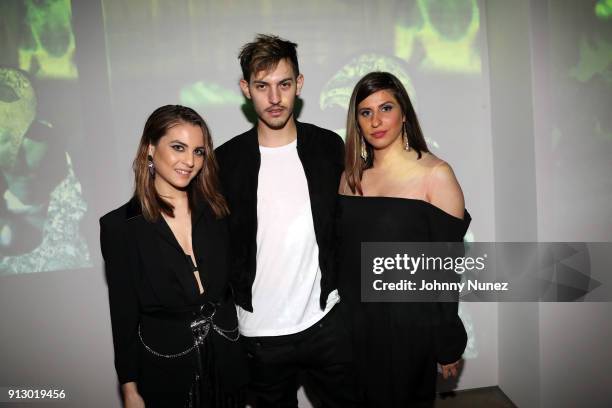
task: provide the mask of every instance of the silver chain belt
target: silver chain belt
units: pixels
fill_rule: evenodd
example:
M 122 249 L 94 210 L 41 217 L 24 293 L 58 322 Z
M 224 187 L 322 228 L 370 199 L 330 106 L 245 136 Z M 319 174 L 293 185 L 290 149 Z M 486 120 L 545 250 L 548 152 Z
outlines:
M 176 358 L 184 356 L 188 354 L 204 343 L 205 340 L 209 333 L 211 328 L 221 336 L 230 341 L 235 342 L 239 339 L 240 335 L 238 327 L 230 330 L 223 329 L 215 324 L 213 320 L 216 310 L 216 309 L 213 304 L 213 311 L 208 315 L 204 314 L 204 306 L 200 306 L 200 311 L 196 318 L 191 322 L 190 326 L 194 339 L 194 344 L 187 349 L 181 352 L 173 354 L 166 354 L 160 353 L 154 350 L 145 343 L 141 333 L 141 327 L 139 323 L 138 328 L 138 335 L 141 342 L 147 351 L 158 357 L 169 358 Z

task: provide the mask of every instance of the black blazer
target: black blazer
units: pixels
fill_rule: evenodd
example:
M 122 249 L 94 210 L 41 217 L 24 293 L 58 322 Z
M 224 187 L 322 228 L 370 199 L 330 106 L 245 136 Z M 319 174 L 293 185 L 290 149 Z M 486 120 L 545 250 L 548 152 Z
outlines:
M 224 194 L 230 207 L 230 228 L 232 245 L 232 282 L 236 303 L 246 310 L 252 311 L 252 287 L 256 272 L 257 194 L 258 177 L 261 160 L 258 141 L 257 128 L 252 129 L 228 141 L 215 150 L 220 169 L 220 176 Z M 337 193 L 340 177 L 344 167 L 344 144 L 341 138 L 333 132 L 307 123 L 296 122 L 297 132 L 297 151 L 306 176 L 316 239 L 319 249 L 319 264 L 321 271 L 321 288 L 320 307 L 324 310 L 329 293 L 336 288 L 334 246 L 334 225 Z
M 226 330 L 237 328 L 236 310 L 230 294 L 228 282 L 229 258 L 229 238 L 226 218 L 216 219 L 211 209 L 205 204 L 192 212 L 192 244 L 205 293 L 200 295 L 188 260 L 163 217 L 153 224 L 144 219 L 138 199 L 133 198 L 128 203 L 100 218 L 102 253 L 105 261 L 115 356 L 115 365 L 120 384 L 136 380 L 139 386 L 155 388 L 159 384 L 169 389 L 187 391 L 194 375 L 197 360 L 195 351 L 179 358 L 167 359 L 155 356 L 144 348 L 138 334 L 139 325 L 144 342 L 152 349 L 163 354 L 174 354 L 188 349 L 194 342 L 187 317 L 177 320 L 175 316 L 188 316 L 201 305 L 212 301 L 217 309 L 214 319 L 216 325 Z M 239 342 L 233 343 L 221 336 L 212 329 L 209 335 L 220 381 L 228 390 L 246 383 L 246 369 Z

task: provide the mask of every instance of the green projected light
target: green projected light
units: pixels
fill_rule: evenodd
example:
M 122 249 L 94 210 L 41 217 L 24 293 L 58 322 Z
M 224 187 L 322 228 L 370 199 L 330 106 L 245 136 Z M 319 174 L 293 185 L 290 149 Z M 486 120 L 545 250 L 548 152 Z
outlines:
M 49 0 L 45 1 L 25 0 L 26 10 L 25 25 L 29 28 L 28 37 L 24 39 L 24 43 L 19 49 L 19 64 L 20 68 L 42 78 L 77 78 L 78 74 L 73 59 L 75 48 L 75 41 L 71 21 L 72 16 L 70 0 Z
M 335 105 L 345 111 L 349 108 L 350 96 L 355 85 L 360 79 L 368 73 L 374 71 L 385 71 L 394 74 L 402 83 L 406 89 L 416 110 L 417 104 L 417 96 L 411 79 L 407 72 L 400 62 L 395 58 L 377 54 L 365 54 L 353 59 L 339 70 L 325 85 L 322 90 L 320 96 L 320 107 L 322 111 Z M 426 141 L 430 147 L 439 148 L 439 144 L 434 140 L 425 136 Z M 346 129 L 335 129 L 336 132 L 344 138 Z
M 610 68 L 612 65 L 612 44 L 602 39 L 596 39 L 592 42 L 587 41 L 584 36 L 581 40 L 579 48 L 580 56 L 578 64 L 570 71 L 572 76 L 581 82 L 587 82 L 596 75 L 600 75 L 608 85 L 612 85 L 612 71 Z
M 14 69 L 0 68 L 0 170 L 9 170 L 13 168 L 16 162 L 17 156 L 26 132 L 33 121 L 36 114 L 37 100 L 32 85 L 23 73 Z
M 66 161 L 67 175 L 51 192 L 42 230 L 42 241 L 40 245 L 30 252 L 12 256 L 0 257 L 0 276 L 7 275 L 74 269 L 93 266 L 88 248 L 79 230 L 79 224 L 88 208 L 82 197 L 81 185 L 75 175 L 70 157 L 66 152 L 65 157 Z M 0 238 L 11 238 L 12 232 L 7 224 L 0 228 Z M 9 201 L 8 205 L 9 209 L 16 204 Z M 10 197 L 5 193 L 4 197 L 7 202 Z
M 87 209 L 81 193 L 81 185 L 74 172 L 71 159 L 65 151 L 55 156 L 50 151 L 53 124 L 37 119 L 37 96 L 31 82 L 23 71 L 10 68 L 0 68 L 0 276 L 5 275 L 71 269 L 92 266 L 89 252 L 78 226 Z M 49 177 L 50 173 L 58 174 L 58 178 Z
M 612 0 L 598 0 L 598 1 L 595 7 L 595 13 L 598 18 L 605 20 L 612 18 Z
M 338 71 L 324 86 L 320 95 L 320 108 L 323 110 L 332 106 L 338 106 L 344 110 L 348 109 L 349 101 L 353 88 L 357 81 L 370 72 L 375 71 L 385 71 L 394 74 L 402 83 L 408 92 L 413 103 L 416 105 L 416 96 L 412 82 L 407 72 L 400 62 L 395 58 L 379 54 L 365 54 L 351 60 Z
M 421 68 L 452 72 L 481 73 L 481 61 L 476 42 L 480 27 L 479 21 L 480 15 L 476 0 L 417 0 L 417 7 L 409 11 L 409 19 L 404 18 L 395 25 L 395 55 L 409 62 L 413 56 L 416 43 L 420 43 L 424 51 L 425 56 L 420 62 Z
M 217 84 L 199 81 L 184 87 L 180 91 L 180 98 L 181 104 L 197 109 L 213 107 L 240 106 L 244 100 L 242 96 L 236 92 L 227 89 Z
M 467 341 L 466 348 L 463 354 L 463 359 L 473 359 L 478 356 L 477 339 L 473 320 L 469 310 L 469 306 L 464 302 L 460 302 L 458 308 L 458 314 L 464 325 L 467 335 Z
M 353 59 L 339 70 L 325 85 L 322 90 L 320 96 L 320 107 L 322 111 L 335 105 L 345 111 L 348 109 L 351 94 L 354 86 L 363 76 L 372 71 L 386 71 L 394 74 L 403 84 L 407 90 L 413 103 L 416 104 L 416 96 L 412 82 L 408 74 L 397 59 L 383 55 L 377 54 L 365 54 Z M 345 137 L 346 129 L 334 129 L 343 138 Z

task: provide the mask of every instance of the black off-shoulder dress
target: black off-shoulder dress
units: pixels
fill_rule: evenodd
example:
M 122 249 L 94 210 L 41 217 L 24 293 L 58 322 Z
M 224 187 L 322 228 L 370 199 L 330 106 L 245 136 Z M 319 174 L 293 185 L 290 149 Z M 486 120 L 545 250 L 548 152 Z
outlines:
M 436 363 L 449 364 L 460 359 L 467 342 L 466 331 L 457 313 L 458 303 L 361 303 L 360 288 L 360 251 L 362 242 L 461 242 L 472 219 L 466 210 L 463 220 L 452 216 L 431 204 L 423 200 L 388 197 L 368 197 L 339 195 L 337 221 L 338 245 L 338 287 L 342 301 L 340 305 L 351 330 L 355 363 L 361 387 L 368 407 L 406 407 L 434 400 L 437 372 Z

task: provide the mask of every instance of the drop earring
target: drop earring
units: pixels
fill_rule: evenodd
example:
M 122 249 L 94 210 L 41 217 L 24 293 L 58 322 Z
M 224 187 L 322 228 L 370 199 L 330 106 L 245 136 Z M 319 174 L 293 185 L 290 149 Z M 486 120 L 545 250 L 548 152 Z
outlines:
M 366 162 L 368 158 L 368 153 L 365 140 L 362 135 L 361 139 L 360 148 L 360 155 L 364 162 Z
M 153 156 L 149 155 L 147 157 L 148 161 L 147 165 L 149 173 L 149 174 L 153 179 L 155 176 L 155 169 L 152 157 Z
M 402 137 L 404 142 L 404 150 L 409 151 L 410 151 L 410 146 L 408 136 L 408 134 L 405 128 L 405 123 L 404 126 Z

